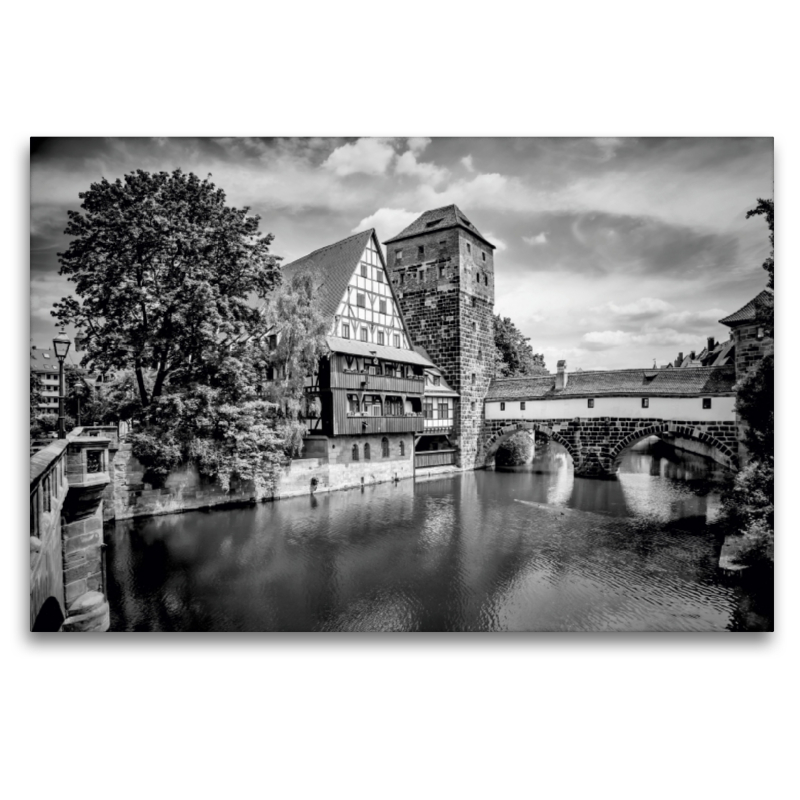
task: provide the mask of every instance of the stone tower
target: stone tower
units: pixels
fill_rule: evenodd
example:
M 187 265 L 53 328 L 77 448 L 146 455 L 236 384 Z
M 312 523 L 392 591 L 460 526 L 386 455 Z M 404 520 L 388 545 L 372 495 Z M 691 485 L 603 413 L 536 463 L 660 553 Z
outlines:
M 494 370 L 494 331 L 493 327 L 494 279 L 493 246 L 454 204 L 426 212 L 401 232 L 384 243 L 387 249 L 387 264 L 403 315 L 415 344 L 423 346 L 432 360 L 442 371 L 446 380 L 460 396 L 454 423 L 455 443 L 458 449 L 458 465 L 467 470 L 475 467 L 478 441 L 483 420 L 483 404 Z

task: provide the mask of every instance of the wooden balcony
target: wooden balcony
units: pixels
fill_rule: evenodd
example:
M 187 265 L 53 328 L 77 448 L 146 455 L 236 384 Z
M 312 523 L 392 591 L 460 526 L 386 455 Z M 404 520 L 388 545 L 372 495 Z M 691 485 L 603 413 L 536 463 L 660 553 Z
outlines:
M 332 372 L 330 377 L 331 383 L 331 388 L 340 388 L 379 393 L 401 394 L 405 395 L 410 394 L 423 395 L 425 384 L 424 376 L 417 376 L 401 378 L 394 376 L 371 375 L 367 373 L 357 372 Z
M 453 465 L 456 463 L 456 449 L 449 450 L 425 451 L 415 453 L 415 469 L 421 469 Z
M 402 416 L 348 416 L 340 424 L 336 435 L 358 435 L 388 433 L 416 433 L 422 431 L 424 421 L 422 415 Z

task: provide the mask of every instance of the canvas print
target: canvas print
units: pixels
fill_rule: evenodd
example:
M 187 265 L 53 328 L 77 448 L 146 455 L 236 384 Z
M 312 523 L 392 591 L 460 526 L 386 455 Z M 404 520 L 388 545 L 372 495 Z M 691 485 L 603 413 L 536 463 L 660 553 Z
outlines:
M 771 631 L 773 627 L 774 496 L 773 477 L 774 254 L 773 141 L 768 138 L 153 138 L 31 139 L 30 354 L 30 630 L 58 632 L 389 632 Z

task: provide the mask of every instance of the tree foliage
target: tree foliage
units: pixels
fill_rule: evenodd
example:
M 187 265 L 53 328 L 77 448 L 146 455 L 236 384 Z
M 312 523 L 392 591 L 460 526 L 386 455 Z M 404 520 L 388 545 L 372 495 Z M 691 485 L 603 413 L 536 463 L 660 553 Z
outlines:
M 770 198 L 766 199 L 758 198 L 756 207 L 747 212 L 746 217 L 748 219 L 753 216 L 765 216 L 770 232 L 769 238 L 771 247 L 770 254 L 761 266 L 768 272 L 768 284 L 769 288 L 774 288 L 774 199 Z
M 269 252 L 272 234 L 258 234 L 259 217 L 249 215 L 249 209 L 228 208 L 224 192 L 208 180 L 180 171 L 152 174 L 139 170 L 111 183 L 104 178 L 80 195 L 82 212 L 70 211 L 66 234 L 72 238 L 67 251 L 59 254 L 60 272 L 75 283 L 75 296 L 63 299 L 52 312 L 60 322 L 78 327 L 87 352 L 82 362 L 103 371 L 133 369 L 143 408 L 162 395 L 167 380 L 181 372 L 181 381 L 188 384 L 215 357 L 220 341 L 249 333 L 260 321 L 260 313 L 247 302 L 252 295 L 265 298 L 280 279 L 279 264 Z M 149 389 L 144 374 L 150 369 L 155 376 Z
M 496 377 L 511 377 L 547 374 L 543 355 L 534 353 L 528 338 L 522 334 L 509 317 L 494 316 L 495 370 Z

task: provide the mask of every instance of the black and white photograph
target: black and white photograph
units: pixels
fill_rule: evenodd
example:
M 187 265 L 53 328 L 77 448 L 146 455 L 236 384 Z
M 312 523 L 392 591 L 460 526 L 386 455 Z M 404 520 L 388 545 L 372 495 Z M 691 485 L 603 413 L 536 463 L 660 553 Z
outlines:
M 33 137 L 30 153 L 30 630 L 57 632 L 766 632 L 774 629 L 774 140 L 766 137 L 152 137 Z

